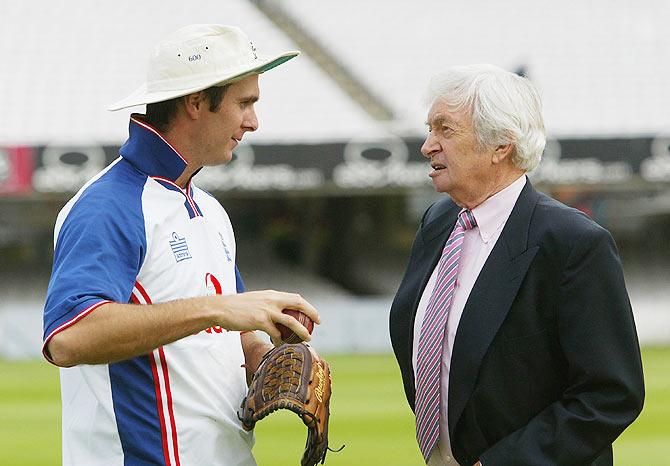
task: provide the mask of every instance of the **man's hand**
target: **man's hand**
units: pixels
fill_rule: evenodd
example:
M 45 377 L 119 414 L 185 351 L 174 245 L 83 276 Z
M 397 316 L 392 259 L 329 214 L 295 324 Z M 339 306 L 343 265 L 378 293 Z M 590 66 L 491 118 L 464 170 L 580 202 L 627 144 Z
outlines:
M 163 303 L 143 305 L 111 303 L 104 304 L 54 335 L 45 343 L 45 352 L 54 364 L 65 367 L 81 364 L 104 364 L 127 359 L 149 352 L 158 347 L 197 333 L 211 326 L 219 326 L 227 330 L 240 331 L 263 330 L 278 344 L 282 336 L 275 324 L 280 323 L 290 328 L 307 342 L 311 339 L 307 329 L 294 318 L 281 312 L 284 308 L 300 310 L 317 323 L 321 323 L 316 309 L 298 294 L 269 291 L 257 291 L 246 293 L 188 298 Z
M 331 381 L 329 364 L 311 347 L 301 344 L 284 344 L 275 348 L 267 355 L 255 374 L 238 413 L 243 428 L 248 431 L 252 430 L 257 422 L 279 409 L 287 409 L 297 414 L 308 428 L 307 442 L 300 464 L 304 466 L 316 466 L 324 461 L 328 448 L 328 435 L 329 405 L 331 394 Z
M 257 370 L 261 362 L 264 355 L 273 348 L 273 346 L 257 336 L 254 332 L 244 332 L 241 336 L 242 347 L 245 359 L 245 362 L 243 366 L 246 370 L 246 375 L 247 385 L 250 385 L 253 375 Z
M 268 334 L 274 343 L 278 345 L 281 340 L 281 333 L 275 324 L 282 324 L 292 330 L 305 341 L 310 341 L 311 337 L 307 329 L 294 318 L 281 312 L 284 309 L 295 309 L 302 312 L 312 319 L 316 324 L 320 324 L 319 315 L 314 307 L 298 294 L 266 290 L 219 296 L 208 297 L 218 316 L 216 324 L 228 330 L 239 331 L 246 331 L 261 330 Z

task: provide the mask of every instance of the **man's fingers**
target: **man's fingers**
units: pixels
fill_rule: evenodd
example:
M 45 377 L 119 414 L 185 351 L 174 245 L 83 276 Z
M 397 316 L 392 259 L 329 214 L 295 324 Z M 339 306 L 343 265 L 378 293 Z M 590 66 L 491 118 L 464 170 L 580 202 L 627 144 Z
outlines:
M 275 326 L 273 322 L 268 326 L 270 327 L 264 331 L 269 335 L 274 346 L 278 346 L 281 342 L 281 333 L 277 327 Z
M 285 308 L 295 309 L 300 311 L 307 315 L 314 323 L 319 324 L 321 323 L 319 315 L 317 310 L 307 301 L 299 294 L 290 294 L 289 302 L 285 306 Z
M 294 309 L 304 313 L 316 324 L 320 324 L 321 322 L 318 312 L 314 306 L 313 306 L 300 295 L 296 293 L 290 293 L 271 290 L 264 290 L 262 292 L 267 300 L 266 304 L 279 307 L 280 309 Z
M 291 329 L 295 333 L 304 341 L 310 341 L 311 337 L 306 327 L 303 325 L 296 319 L 291 316 L 282 313 L 278 313 L 275 322 L 282 324 L 287 327 Z

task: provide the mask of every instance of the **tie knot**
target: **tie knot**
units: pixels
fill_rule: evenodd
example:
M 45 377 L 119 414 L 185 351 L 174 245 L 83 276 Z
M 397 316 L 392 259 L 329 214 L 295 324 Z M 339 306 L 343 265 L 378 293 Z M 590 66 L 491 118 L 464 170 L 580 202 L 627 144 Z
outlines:
M 470 210 L 465 210 L 460 213 L 458 218 L 458 222 L 464 230 L 469 230 L 477 226 L 476 220 L 473 214 Z

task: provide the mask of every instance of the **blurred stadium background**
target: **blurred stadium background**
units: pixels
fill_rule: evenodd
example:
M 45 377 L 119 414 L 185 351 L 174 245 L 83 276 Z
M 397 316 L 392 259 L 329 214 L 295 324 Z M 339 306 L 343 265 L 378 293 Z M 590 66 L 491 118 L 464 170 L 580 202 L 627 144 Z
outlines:
M 445 0 L 385 1 L 224 0 L 142 1 L 28 0 L 1 4 L 0 26 L 0 324 L 0 375 L 10 386 L 0 392 L 0 431 L 4 437 L 14 433 L 12 408 L 23 404 L 8 393 L 21 393 L 22 374 L 12 386 L 12 374 L 55 372 L 31 361 L 40 357 L 42 306 L 51 266 L 53 225 L 57 212 L 79 187 L 114 158 L 126 137 L 129 111 L 107 113 L 106 106 L 129 93 L 142 81 L 149 50 L 162 36 L 187 23 L 209 22 L 239 25 L 263 52 L 299 48 L 304 54 L 286 67 L 261 77 L 260 130 L 246 137 L 229 166 L 204 169 L 195 182 L 215 195 L 226 208 L 236 228 L 239 266 L 249 289 L 275 288 L 300 293 L 318 307 L 325 323 L 315 334 L 314 345 L 350 369 L 360 354 L 389 354 L 386 315 L 406 262 L 410 245 L 422 212 L 436 199 L 419 150 L 425 131 L 423 93 L 430 76 L 453 64 L 490 62 L 529 77 L 542 93 L 549 140 L 542 164 L 530 177 L 541 190 L 584 211 L 613 233 L 620 250 L 641 341 L 646 347 L 670 345 L 670 37 L 667 33 L 670 4 L 664 0 L 533 1 L 529 0 L 450 2 Z M 413 449 L 409 411 L 402 400 L 399 375 L 388 378 L 407 436 L 397 437 Z M 44 428 L 57 453 L 50 460 L 21 463 L 16 458 L 4 464 L 54 464 L 58 459 L 57 411 Z M 668 377 L 649 382 L 670 397 Z M 381 360 L 395 370 L 389 357 L 366 356 L 376 368 Z M 661 373 L 664 350 L 655 349 L 654 365 Z M 378 464 L 345 457 L 334 464 Z M 669 415 L 668 403 L 658 403 L 656 408 Z M 657 430 L 659 440 L 670 440 L 668 432 Z M 12 448 L 11 436 L 0 441 L 0 445 Z M 644 443 L 634 452 L 656 450 Z M 416 464 L 395 455 L 399 465 Z

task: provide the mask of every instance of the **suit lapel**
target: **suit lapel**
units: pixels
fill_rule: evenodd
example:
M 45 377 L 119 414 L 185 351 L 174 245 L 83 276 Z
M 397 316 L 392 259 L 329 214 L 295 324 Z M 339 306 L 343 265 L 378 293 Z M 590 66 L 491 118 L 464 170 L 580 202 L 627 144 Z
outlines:
M 413 272 L 420 281 L 413 286 L 407 287 L 414 293 L 411 299 L 412 305 L 411 309 L 412 313 L 407 332 L 407 336 L 409 343 L 407 346 L 408 352 L 407 357 L 408 365 L 411 369 L 415 321 L 418 305 L 425 288 L 430 277 L 441 256 L 442 250 L 455 224 L 460 209 L 455 203 L 450 208 L 443 213 L 427 223 L 420 231 L 423 247 L 417 261 L 417 265 Z M 415 394 L 414 377 L 412 379 L 411 407 L 414 408 L 413 402 Z
M 424 227 L 421 231 L 422 238 L 424 242 L 424 247 L 418 261 L 420 265 L 418 272 L 422 278 L 415 297 L 414 296 L 412 325 L 410 327 L 410 332 L 413 338 L 414 320 L 420 299 L 431 275 L 440 257 L 445 244 L 454 227 L 460 208 L 455 204 L 449 210 Z
M 421 231 L 424 244 L 422 254 L 419 259 L 420 269 L 420 273 L 422 278 L 418 292 L 415 298 L 413 308 L 415 315 L 422 294 L 433 270 L 437 264 L 445 244 L 454 227 L 460 208 L 455 205 L 451 209 L 428 225 Z
M 527 181 L 498 240 L 480 273 L 467 300 L 456 334 L 451 361 L 449 381 L 448 406 L 449 431 L 453 434 L 456 425 L 473 390 L 482 360 L 508 312 L 529 267 L 539 247 L 528 248 L 528 234 L 531 216 L 539 195 Z
M 424 227 L 421 231 L 424 246 L 418 262 L 420 264 L 418 272 L 422 278 L 415 297 L 412 308 L 414 313 L 410 330 L 413 336 L 414 320 L 420 299 L 431 275 L 440 257 L 445 244 L 454 227 L 460 209 L 455 203 L 451 208 Z

